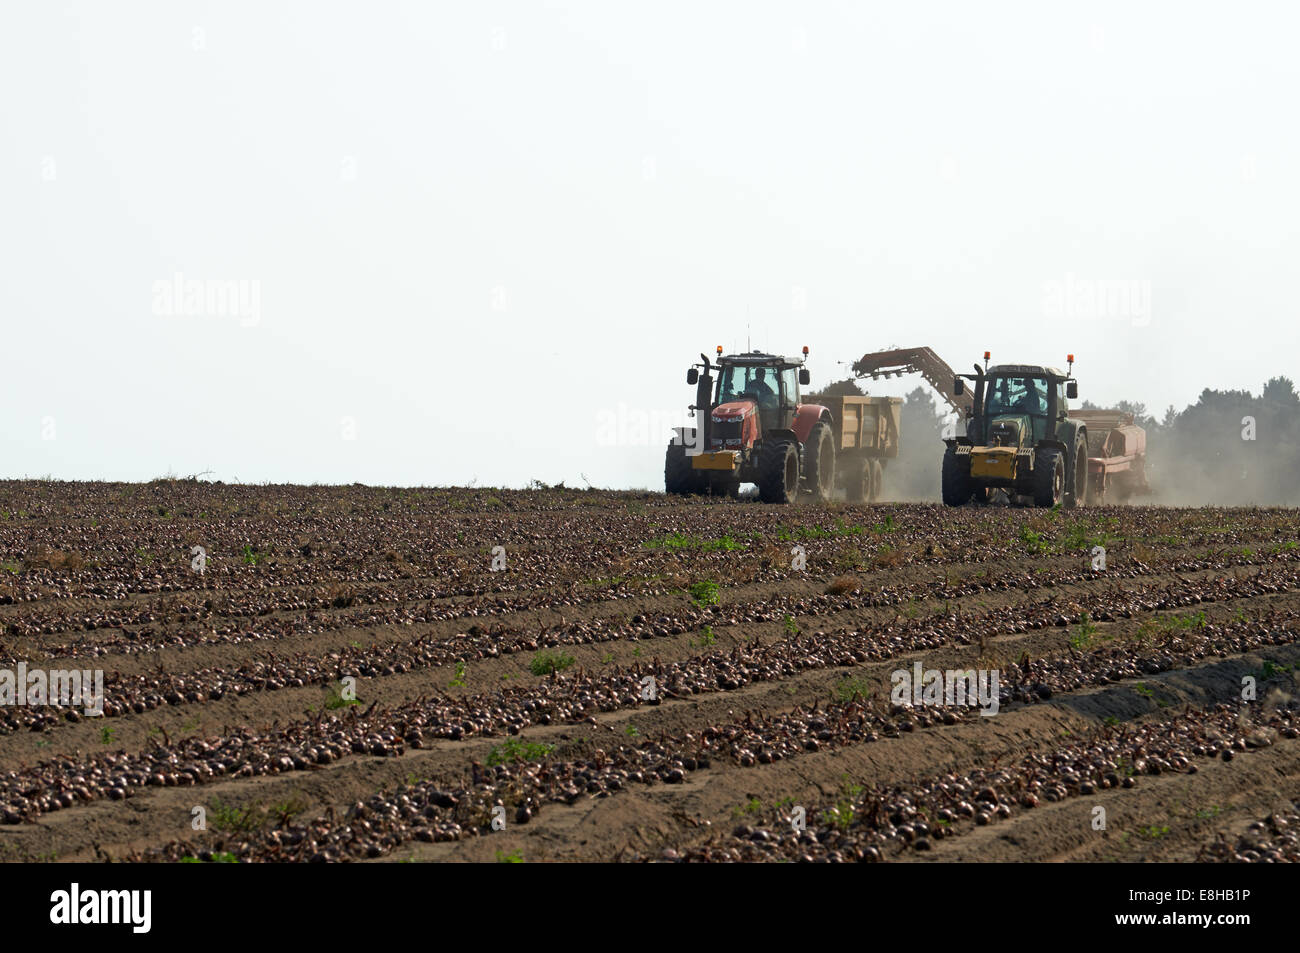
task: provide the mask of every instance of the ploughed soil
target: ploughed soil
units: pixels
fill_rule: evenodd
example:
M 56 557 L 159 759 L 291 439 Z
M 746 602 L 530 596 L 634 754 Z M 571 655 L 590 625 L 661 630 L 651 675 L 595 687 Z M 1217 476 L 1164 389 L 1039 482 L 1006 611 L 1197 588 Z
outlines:
M 1300 518 L 1294 510 L 1102 506 L 1060 510 L 909 503 L 794 505 L 552 488 L 527 491 L 223 485 L 189 481 L 105 484 L 0 482 L 0 791 L 0 859 L 183 861 L 1080 861 L 1297 860 L 1300 755 L 1297 665 L 1300 661 Z M 28 672 L 101 671 L 102 714 L 3 691 L 21 662 Z M 985 691 L 967 699 L 941 691 L 957 681 Z

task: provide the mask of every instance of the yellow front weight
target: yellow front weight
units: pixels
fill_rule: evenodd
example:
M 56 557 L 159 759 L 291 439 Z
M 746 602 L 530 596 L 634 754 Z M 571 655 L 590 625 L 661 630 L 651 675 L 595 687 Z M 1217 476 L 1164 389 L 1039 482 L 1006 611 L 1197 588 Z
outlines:
M 1014 480 L 1017 451 L 1013 448 L 976 448 L 971 451 L 971 477 Z
M 691 457 L 692 468 L 698 470 L 721 470 L 730 471 L 736 469 L 738 463 L 739 453 L 735 451 L 719 451 L 721 452 L 702 453 Z

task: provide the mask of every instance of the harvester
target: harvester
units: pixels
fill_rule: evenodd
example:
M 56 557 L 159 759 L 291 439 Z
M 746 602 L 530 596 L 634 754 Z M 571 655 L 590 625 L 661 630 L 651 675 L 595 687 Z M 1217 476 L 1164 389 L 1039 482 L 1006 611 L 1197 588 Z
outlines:
M 953 369 L 929 347 L 893 348 L 865 354 L 852 364 L 852 370 L 858 378 L 887 379 L 892 375 L 900 378 L 905 374 L 918 372 L 953 410 L 962 415 L 968 415 L 972 407 L 972 398 L 964 392 L 955 395 L 948 389 L 954 375 Z
M 949 505 L 992 499 L 1000 492 L 1029 499 L 1038 505 L 1101 503 L 1112 491 L 1121 503 L 1133 495 L 1149 492 L 1145 471 L 1146 434 L 1131 413 L 1114 410 L 1068 410 L 1068 400 L 1077 397 L 1077 382 L 1055 368 L 1026 365 L 1002 365 L 988 369 L 989 352 L 984 352 L 985 367 L 963 378 L 975 381 L 974 393 L 968 392 L 961 377 L 929 347 L 895 348 L 867 353 L 851 366 L 858 377 L 876 379 L 918 372 L 966 423 L 966 435 L 948 438 L 942 473 L 942 496 Z M 1075 357 L 1067 356 L 1071 372 Z
M 1134 413 L 1113 410 L 1073 410 L 1068 413 L 1070 418 L 1086 425 L 1088 446 L 1088 502 L 1101 505 L 1112 490 L 1118 502 L 1125 503 L 1133 496 L 1150 492 L 1145 470 L 1146 431 L 1136 423 Z
M 900 399 L 856 396 L 823 396 L 804 403 L 800 388 L 811 381 L 805 365 L 808 347 L 798 359 L 754 351 L 724 356 L 719 345 L 715 363 L 701 353 L 701 363 L 687 370 L 687 383 L 697 388 L 691 415 L 702 415 L 702 426 L 677 428 L 665 453 L 665 490 L 671 494 L 713 494 L 738 496 L 741 483 L 756 483 L 762 502 L 789 503 L 799 498 L 828 501 L 837 486 L 843 486 L 851 502 L 877 498 L 883 482 L 883 460 L 897 455 Z

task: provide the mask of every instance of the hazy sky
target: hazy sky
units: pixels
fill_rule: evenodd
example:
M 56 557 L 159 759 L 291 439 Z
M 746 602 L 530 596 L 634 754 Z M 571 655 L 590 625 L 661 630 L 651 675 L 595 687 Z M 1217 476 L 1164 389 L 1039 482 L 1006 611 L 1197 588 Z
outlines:
M 0 312 L 3 316 L 2 475 L 131 480 L 210 470 L 220 480 L 519 485 L 530 479 L 660 488 L 668 419 L 691 401 L 684 370 L 700 351 L 746 344 L 792 354 L 809 345 L 814 384 L 843 375 L 837 363 L 889 345 L 926 345 L 966 369 L 986 347 L 1000 360 L 1059 364 L 1073 350 L 1082 399 L 1185 406 L 1206 386 L 1258 390 L 1270 375 L 1298 376 L 1300 152 L 1296 7 L 1284 4 L 446 3 L 16 3 L 0 7 Z M 916 384 L 907 378 L 873 392 L 901 394 Z

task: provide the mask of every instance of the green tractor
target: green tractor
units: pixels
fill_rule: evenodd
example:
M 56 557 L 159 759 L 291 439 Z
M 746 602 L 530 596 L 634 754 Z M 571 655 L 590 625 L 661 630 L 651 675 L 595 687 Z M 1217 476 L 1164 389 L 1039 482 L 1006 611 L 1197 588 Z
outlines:
M 1042 508 L 1062 503 L 1069 508 L 1086 502 L 1089 484 L 1088 440 L 1085 422 L 1068 417 L 1068 399 L 1077 399 L 1077 382 L 1071 375 L 1074 355 L 1068 355 L 1069 368 L 1064 374 L 1057 368 L 1034 365 L 998 365 L 988 368 L 989 352 L 984 353 L 985 368 L 975 365 L 975 374 L 954 376 L 953 395 L 963 395 L 966 379 L 974 382 L 972 407 L 967 416 L 966 435 L 946 438 L 947 448 L 942 463 L 942 499 L 949 506 L 991 501 L 1000 490 L 1013 502 L 1028 501 Z

